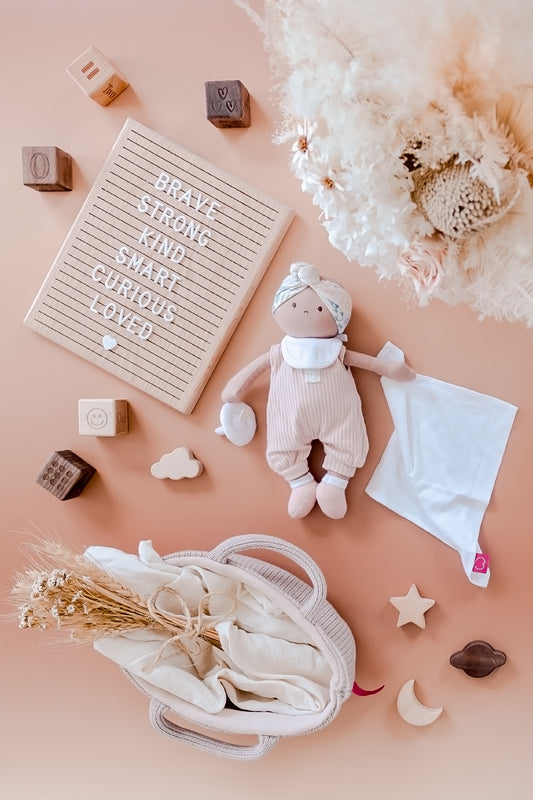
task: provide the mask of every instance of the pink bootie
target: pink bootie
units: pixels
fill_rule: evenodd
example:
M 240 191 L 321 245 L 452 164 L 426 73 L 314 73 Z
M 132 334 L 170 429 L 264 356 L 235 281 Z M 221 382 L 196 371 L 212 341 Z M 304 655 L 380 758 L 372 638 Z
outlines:
M 307 516 L 315 505 L 317 484 L 309 473 L 309 477 L 303 482 L 303 478 L 290 482 L 291 489 L 291 493 L 288 504 L 288 513 L 290 517 L 297 519 Z
M 344 479 L 331 475 L 327 473 L 322 479 L 316 490 L 316 499 L 320 507 L 324 514 L 333 519 L 340 519 L 344 517 L 347 511 L 347 504 L 345 491 L 348 481 Z

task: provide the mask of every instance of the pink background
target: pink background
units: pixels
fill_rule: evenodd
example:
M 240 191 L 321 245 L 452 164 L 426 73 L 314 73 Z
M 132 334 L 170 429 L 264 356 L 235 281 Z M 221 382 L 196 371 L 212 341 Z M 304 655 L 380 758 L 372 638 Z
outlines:
M 442 800 L 451 796 L 518 799 L 530 797 L 532 684 L 531 590 L 533 497 L 530 474 L 533 407 L 532 334 L 520 324 L 479 320 L 468 307 L 413 307 L 395 286 L 378 282 L 374 272 L 349 263 L 331 248 L 310 199 L 288 172 L 288 149 L 270 143 L 279 119 L 260 33 L 232 0 L 91 0 L 0 0 L 1 17 L 3 286 L 1 309 L 2 390 L 1 570 L 4 601 L 16 572 L 27 563 L 21 547 L 31 529 L 56 533 L 78 550 L 95 543 L 135 552 L 139 539 L 151 539 L 160 553 L 192 548 L 207 549 L 231 535 L 256 531 L 281 536 L 304 548 L 324 570 L 332 603 L 352 627 L 357 644 L 357 680 L 366 689 L 386 684 L 378 696 L 350 698 L 332 724 L 316 734 L 284 740 L 262 760 L 245 764 L 211 756 L 160 737 L 149 725 L 146 698 L 126 680 L 117 667 L 88 647 L 48 647 L 46 634 L 18 630 L 15 622 L 2 626 L 2 795 L 7 798 L 144 798 L 148 797 L 319 798 L 326 796 Z M 296 217 L 193 412 L 186 417 L 23 327 L 22 321 L 120 129 L 129 115 L 295 208 Z M 348 331 L 350 346 L 375 355 L 387 339 L 399 344 L 416 371 L 508 400 L 519 408 L 482 530 L 481 544 L 492 558 L 492 578 L 486 591 L 467 582 L 457 552 L 371 500 L 363 491 L 393 428 L 378 378 L 370 373 L 356 372 L 370 439 L 370 455 L 348 488 L 349 511 L 344 521 L 330 521 L 317 510 L 301 522 L 287 518 L 287 487 L 264 463 L 266 381 L 258 382 L 248 397 L 260 420 L 257 436 L 247 448 L 237 448 L 212 432 L 218 423 L 220 391 L 230 376 L 281 337 L 269 313 L 272 297 L 292 260 L 309 260 L 347 287 L 355 303 Z M 105 109 L 88 99 L 66 74 L 65 67 L 93 43 L 109 57 L 132 83 L 129 89 Z M 74 161 L 74 191 L 42 194 L 21 185 L 21 146 L 54 144 L 72 154 Z M 71 448 L 97 468 L 97 474 L 79 498 L 62 503 L 34 483 L 34 478 L 53 450 Z M 205 119 L 204 81 L 236 78 L 242 80 L 252 96 L 252 126 L 246 130 L 218 130 Z M 125 397 L 131 405 L 131 433 L 118 439 L 78 436 L 77 402 L 80 397 Z M 450 666 L 449 655 L 472 639 L 485 639 L 508 655 L 507 665 L 478 680 Z M 177 446 L 189 446 L 205 468 L 200 478 L 175 482 L 153 479 L 149 466 Z M 414 677 L 421 701 L 445 709 L 429 728 L 410 727 L 396 712 L 396 697 L 402 683 Z M 412 583 L 437 603 L 426 615 L 427 628 L 396 627 L 397 615 L 388 598 L 405 594 Z

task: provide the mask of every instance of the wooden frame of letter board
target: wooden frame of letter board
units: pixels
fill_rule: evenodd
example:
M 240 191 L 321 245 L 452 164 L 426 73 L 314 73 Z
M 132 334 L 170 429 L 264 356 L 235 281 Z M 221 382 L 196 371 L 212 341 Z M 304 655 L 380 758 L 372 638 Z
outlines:
M 25 319 L 25 325 L 185 414 L 190 413 L 294 216 L 292 210 L 216 166 L 182 148 L 134 120 L 128 118 Z M 147 194 L 209 230 L 212 235 L 205 247 L 136 209 L 143 194 Z M 177 305 L 175 317 L 169 324 L 116 290 L 104 288 L 104 276 L 112 270 L 143 290 Z M 182 245 L 187 252 L 177 265 L 138 239 L 145 226 Z M 138 337 L 139 325 L 117 325 L 118 309 L 114 319 L 106 319 L 102 313 L 103 303 L 114 303 L 130 321 L 133 315 L 153 323 L 153 332 L 144 341 Z M 154 187 L 161 172 L 180 180 L 184 191 L 191 188 L 193 201 L 185 204 Z M 153 262 L 153 276 L 142 276 L 114 258 L 122 246 L 144 258 L 144 263 Z M 170 293 L 154 282 L 154 275 L 163 268 L 180 276 Z M 218 203 L 209 220 L 202 209 L 194 209 L 199 194 Z M 105 349 L 111 338 L 117 346 Z M 93 270 L 97 264 L 101 266 L 95 278 Z

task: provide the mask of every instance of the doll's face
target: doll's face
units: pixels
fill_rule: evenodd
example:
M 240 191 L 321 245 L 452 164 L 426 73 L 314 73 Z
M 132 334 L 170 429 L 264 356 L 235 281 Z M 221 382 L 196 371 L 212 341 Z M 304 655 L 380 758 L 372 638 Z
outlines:
M 331 338 L 338 334 L 337 324 L 327 307 L 312 288 L 308 287 L 280 305 L 274 313 L 274 317 L 279 326 L 286 334 L 298 338 Z

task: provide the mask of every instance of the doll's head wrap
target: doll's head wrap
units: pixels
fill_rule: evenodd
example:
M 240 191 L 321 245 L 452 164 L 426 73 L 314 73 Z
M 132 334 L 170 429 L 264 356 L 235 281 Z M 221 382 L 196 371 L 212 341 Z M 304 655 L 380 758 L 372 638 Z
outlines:
M 351 297 L 345 289 L 331 279 L 321 278 L 315 266 L 302 262 L 296 262 L 291 265 L 289 274 L 283 281 L 275 295 L 273 303 L 272 312 L 274 313 L 279 306 L 308 287 L 314 290 L 322 302 L 330 312 L 337 325 L 339 334 L 343 332 L 347 325 L 351 316 L 352 304 Z

